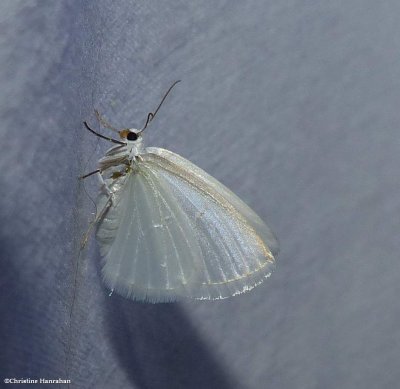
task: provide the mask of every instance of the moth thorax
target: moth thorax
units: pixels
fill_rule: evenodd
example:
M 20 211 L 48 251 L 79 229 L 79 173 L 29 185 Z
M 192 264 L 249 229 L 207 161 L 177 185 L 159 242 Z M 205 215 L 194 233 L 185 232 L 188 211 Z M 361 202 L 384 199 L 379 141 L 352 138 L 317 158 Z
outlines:
M 134 157 L 143 153 L 144 152 L 144 148 L 143 141 L 141 136 L 139 136 L 137 140 L 133 142 L 129 142 L 127 143 L 127 147 L 130 157 L 134 158 Z

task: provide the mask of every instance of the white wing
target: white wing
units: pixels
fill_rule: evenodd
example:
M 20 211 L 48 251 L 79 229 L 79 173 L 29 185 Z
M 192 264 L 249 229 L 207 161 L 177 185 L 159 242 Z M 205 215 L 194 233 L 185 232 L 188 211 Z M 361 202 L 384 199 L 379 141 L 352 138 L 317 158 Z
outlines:
M 188 161 L 169 151 L 157 148 L 147 148 L 146 153 L 140 156 L 141 161 L 137 162 L 135 172 L 115 181 L 112 188 L 116 193 L 116 199 L 99 226 L 97 234 L 105 260 L 103 271 L 104 280 L 109 287 L 119 293 L 135 299 L 154 302 L 175 300 L 181 297 L 190 297 L 198 299 L 222 299 L 251 289 L 272 273 L 277 249 L 277 242 L 270 230 L 252 210 L 222 184 Z

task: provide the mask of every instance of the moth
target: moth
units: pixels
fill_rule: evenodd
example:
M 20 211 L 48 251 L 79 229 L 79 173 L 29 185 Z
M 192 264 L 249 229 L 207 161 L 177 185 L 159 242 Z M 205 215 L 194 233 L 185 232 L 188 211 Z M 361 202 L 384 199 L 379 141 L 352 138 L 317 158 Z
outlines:
M 97 228 L 96 235 L 103 261 L 102 274 L 105 284 L 113 291 L 133 300 L 151 302 L 167 302 L 188 298 L 203 300 L 215 300 L 237 295 L 250 290 L 272 274 L 279 245 L 270 229 L 253 210 L 220 182 L 184 158 L 170 151 L 155 147 L 144 147 L 144 132 L 159 110 L 178 80 L 166 92 L 156 110 L 149 113 L 144 126 L 140 130 L 132 128 L 119 130 L 112 126 L 95 110 L 97 118 L 104 127 L 119 133 L 120 140 L 105 136 L 95 131 L 84 121 L 85 128 L 94 134 L 115 144 L 99 161 L 97 170 L 81 177 L 82 179 L 96 174 L 101 182 L 101 190 L 97 200 L 98 213 L 93 223 Z

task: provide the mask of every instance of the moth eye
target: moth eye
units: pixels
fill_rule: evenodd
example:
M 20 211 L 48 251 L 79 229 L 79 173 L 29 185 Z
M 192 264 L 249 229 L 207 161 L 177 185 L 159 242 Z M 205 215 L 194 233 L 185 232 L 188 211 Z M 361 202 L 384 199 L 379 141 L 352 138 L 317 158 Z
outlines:
M 136 141 L 138 139 L 138 135 L 134 132 L 129 132 L 127 136 L 127 140 L 132 141 Z

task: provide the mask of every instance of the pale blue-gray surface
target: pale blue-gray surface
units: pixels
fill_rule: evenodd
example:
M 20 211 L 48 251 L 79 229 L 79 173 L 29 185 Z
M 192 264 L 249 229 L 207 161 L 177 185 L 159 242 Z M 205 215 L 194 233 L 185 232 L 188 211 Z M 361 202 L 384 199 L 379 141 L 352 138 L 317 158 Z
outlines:
M 0 4 L 1 127 L 0 180 L 1 332 L 0 377 L 65 378 L 68 373 L 75 388 L 308 388 L 395 388 L 400 380 L 400 306 L 398 302 L 400 290 L 400 177 L 400 3 L 396 0 L 381 2 L 372 0 L 206 1 L 4 1 Z M 98 247 L 93 243 L 80 259 L 76 286 L 74 280 L 80 240 L 94 209 L 77 176 L 94 168 L 97 159 L 109 145 L 84 131 L 81 122 L 87 118 L 94 124 L 93 107 L 97 107 L 118 126 L 141 126 L 148 110 L 154 108 L 165 89 L 176 79 L 183 79 L 146 133 L 148 145 L 165 147 L 190 159 L 236 192 L 268 222 L 281 241 L 278 269 L 266 283 L 249 293 L 230 300 L 166 305 L 144 305 L 109 295 L 100 280 Z M 97 185 L 93 177 L 87 180 L 87 191 L 94 197 Z

